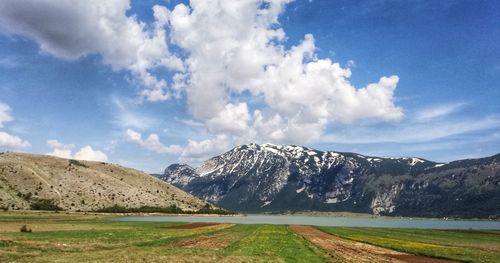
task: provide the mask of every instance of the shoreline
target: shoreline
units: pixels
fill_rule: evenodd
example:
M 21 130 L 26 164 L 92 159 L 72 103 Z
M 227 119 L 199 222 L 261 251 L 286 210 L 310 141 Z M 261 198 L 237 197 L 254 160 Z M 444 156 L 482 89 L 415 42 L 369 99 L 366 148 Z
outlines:
M 227 214 L 173 214 L 157 212 L 151 213 L 112 213 L 88 211 L 57 211 L 31 210 L 11 210 L 7 211 L 0 211 L 0 214 L 4 213 L 19 214 L 72 214 L 101 216 L 112 217 L 168 217 L 191 218 L 203 217 L 208 218 L 229 218 L 253 216 L 280 216 L 299 217 L 322 218 L 329 218 L 344 219 L 348 218 L 357 219 L 367 219 L 376 220 L 380 219 L 389 220 L 425 220 L 448 221 L 455 221 L 500 222 L 500 218 L 495 219 L 481 218 L 466 218 L 444 217 L 440 218 L 436 217 L 416 217 L 394 216 L 375 215 L 363 213 L 341 212 L 323 212 L 319 211 L 299 212 L 282 212 L 278 213 L 272 212 L 256 213 L 248 212 L 250 213 Z

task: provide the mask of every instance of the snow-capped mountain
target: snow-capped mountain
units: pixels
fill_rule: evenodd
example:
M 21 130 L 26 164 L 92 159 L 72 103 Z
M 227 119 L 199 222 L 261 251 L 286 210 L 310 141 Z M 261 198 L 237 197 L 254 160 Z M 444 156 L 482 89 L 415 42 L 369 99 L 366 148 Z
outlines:
M 238 211 L 292 211 L 309 210 L 366 212 L 377 214 L 424 216 L 489 216 L 500 214 L 500 167 L 499 163 L 500 155 L 484 159 L 460 161 L 444 164 L 413 157 L 409 158 L 391 158 L 373 157 L 352 153 L 344 153 L 329 151 L 320 151 L 305 147 L 289 145 L 290 146 L 248 144 L 237 147 L 221 155 L 209 159 L 196 169 L 184 164 L 175 164 L 168 167 L 160 178 L 203 199 L 216 203 L 225 208 Z M 490 210 L 485 211 L 471 207 L 471 203 L 478 199 L 487 198 L 486 202 L 481 205 L 492 206 Z

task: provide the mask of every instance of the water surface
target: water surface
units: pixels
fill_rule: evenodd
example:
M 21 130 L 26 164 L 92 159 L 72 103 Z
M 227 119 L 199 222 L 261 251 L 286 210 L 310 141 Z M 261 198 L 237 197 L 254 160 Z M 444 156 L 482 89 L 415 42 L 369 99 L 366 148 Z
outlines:
M 284 225 L 296 224 L 322 226 L 339 226 L 362 227 L 378 227 L 401 228 L 450 229 L 493 229 L 500 230 L 500 221 L 478 220 L 455 220 L 433 219 L 394 218 L 386 217 L 369 217 L 365 218 L 361 217 L 338 217 L 316 216 L 277 215 L 276 215 L 247 215 L 243 216 L 128 216 L 115 218 L 112 220 L 119 221 L 150 222 L 205 222 L 224 223 L 247 224 L 286 224 Z

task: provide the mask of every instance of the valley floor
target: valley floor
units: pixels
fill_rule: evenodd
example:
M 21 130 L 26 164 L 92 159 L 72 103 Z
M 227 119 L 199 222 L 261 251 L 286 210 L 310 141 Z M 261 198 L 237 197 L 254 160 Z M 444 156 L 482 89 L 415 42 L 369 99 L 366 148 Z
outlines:
M 110 216 L 89 214 L 44 213 L 26 212 L 0 212 L 0 262 L 364 262 L 448 262 L 452 261 L 483 262 L 497 262 L 500 257 L 500 231 L 483 231 L 368 228 L 342 227 L 317 227 L 293 225 L 244 225 L 207 223 L 125 222 L 109 221 Z M 31 232 L 19 232 L 24 224 Z

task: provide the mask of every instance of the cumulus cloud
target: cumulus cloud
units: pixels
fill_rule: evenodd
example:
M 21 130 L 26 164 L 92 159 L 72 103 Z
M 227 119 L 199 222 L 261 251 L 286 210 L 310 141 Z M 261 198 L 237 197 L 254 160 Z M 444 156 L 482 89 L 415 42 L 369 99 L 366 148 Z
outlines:
M 39 44 L 43 52 L 62 58 L 73 59 L 92 54 L 101 54 L 104 63 L 110 65 L 117 70 L 126 69 L 139 79 L 145 88 L 141 94 L 151 101 L 164 100 L 168 98 L 166 80 L 155 77 L 150 71 L 155 68 L 162 67 L 175 70 L 183 70 L 182 61 L 170 53 L 166 40 L 166 32 L 164 27 L 168 20 L 169 12 L 165 7 L 156 6 L 152 9 L 155 19 L 153 25 L 148 25 L 127 14 L 130 8 L 130 0 L 109 0 L 105 1 L 97 0 L 80 1 L 64 0 L 6 0 L 0 2 L 0 29 L 7 33 L 27 36 L 36 40 Z
M 62 158 L 69 159 L 73 159 L 73 157 L 70 149 L 58 149 L 56 148 L 51 151 L 53 152 L 45 153 L 48 155 Z
M 189 162 L 196 163 L 203 161 L 210 157 L 212 157 L 221 153 L 228 150 L 231 145 L 226 135 L 218 135 L 211 139 L 201 140 L 202 141 L 189 140 L 188 144 L 183 150 L 180 156 L 180 160 L 185 162 Z
M 18 137 L 14 135 L 12 135 L 6 132 L 0 131 L 0 147 L 10 148 L 15 149 L 26 148 L 31 146 L 29 142 Z
M 226 135 L 218 135 L 213 138 L 199 141 L 193 140 L 189 140 L 186 146 L 182 147 L 178 145 L 165 145 L 161 143 L 157 134 L 152 133 L 144 140 L 141 133 L 130 129 L 127 129 L 126 134 L 128 140 L 136 143 L 147 150 L 161 154 L 178 155 L 180 160 L 187 162 L 198 162 L 212 156 L 227 150 L 231 146 Z
M 189 156 L 189 149 L 213 147 L 212 151 L 216 151 L 219 145 L 231 145 L 247 141 L 303 144 L 317 140 L 322 136 L 327 125 L 332 122 L 348 123 L 364 119 L 377 119 L 385 121 L 399 121 L 403 116 L 403 110 L 394 103 L 394 93 L 399 80 L 398 76 L 383 76 L 379 80 L 364 87 L 356 87 L 350 83 L 352 62 L 345 68 L 328 58 L 319 58 L 314 36 L 306 33 L 303 40 L 288 48 L 286 34 L 279 22 L 279 16 L 291 0 L 252 0 L 244 1 L 222 0 L 192 0 L 187 4 L 178 4 L 171 10 L 159 5 L 153 7 L 154 23 L 146 24 L 129 14 L 130 0 L 90 1 L 52 0 L 7 0 L 0 3 L 0 26 L 6 31 L 31 37 L 40 43 L 42 51 L 63 58 L 76 58 L 95 53 L 100 54 L 104 62 L 116 69 L 126 69 L 141 80 L 144 88 L 141 95 L 152 101 L 159 101 L 171 98 L 185 99 L 194 123 L 202 123 L 209 132 L 207 139 L 199 141 L 189 141 L 182 151 L 182 156 Z M 181 153 L 180 146 L 165 146 L 154 133 L 143 139 L 140 133 L 128 129 L 127 134 L 129 139 L 148 149 L 158 153 Z M 159 67 L 170 69 L 171 79 L 163 79 L 154 74 Z M 181 50 L 182 59 L 170 51 Z M 127 128 L 138 128 L 140 125 L 131 125 Z
M 127 139 L 133 142 L 137 143 L 148 150 L 161 154 L 180 154 L 183 149 L 179 146 L 176 145 L 166 146 L 160 142 L 158 135 L 153 133 L 151 134 L 145 139 L 142 138 L 142 134 L 138 132 L 131 129 L 126 130 Z
M 18 149 L 30 147 L 32 145 L 28 141 L 24 140 L 17 136 L 8 133 L 0 130 L 0 148 Z M 4 123 L 6 123 L 15 120 L 11 112 L 12 112 L 11 108 L 7 104 L 0 102 L 0 128 L 4 128 Z
M 170 12 L 171 39 L 176 45 L 188 51 L 189 55 L 185 62 L 187 70 L 187 76 L 183 87 L 187 95 L 189 108 L 195 119 L 204 123 L 213 134 L 224 134 L 247 138 L 251 140 L 269 140 L 286 143 L 292 142 L 303 143 L 317 139 L 322 134 L 326 124 L 332 121 L 349 122 L 369 118 L 375 118 L 389 121 L 400 120 L 403 116 L 402 109 L 394 104 L 394 91 L 399 80 L 397 76 L 382 77 L 379 81 L 358 89 L 349 82 L 351 71 L 328 59 L 317 58 L 314 37 L 309 34 L 305 35 L 303 41 L 289 49 L 284 46 L 286 35 L 278 23 L 278 18 L 288 1 L 282 0 L 266 1 L 264 6 L 261 1 L 221 1 L 190 1 L 189 5 L 179 4 Z M 261 99 L 260 107 L 251 110 L 245 102 L 236 103 L 230 102 L 244 92 L 250 93 L 253 97 Z
M 92 161 L 96 161 L 107 162 L 108 158 L 106 154 L 99 150 L 95 150 L 89 145 L 85 146 L 80 149 L 73 155 L 72 152 L 76 145 L 70 144 L 65 144 L 60 142 L 56 140 L 47 140 L 47 145 L 53 150 L 45 154 L 49 155 L 69 159 L 74 159 Z
M 189 140 L 180 158 L 198 158 L 203 153 L 220 153 L 220 147 L 253 141 L 258 142 L 295 143 L 302 144 L 318 140 L 323 134 L 327 124 L 331 122 L 348 123 L 363 119 L 379 119 L 385 121 L 399 121 L 403 116 L 403 110 L 394 103 L 394 93 L 399 80 L 398 76 L 381 77 L 377 82 L 358 88 L 350 84 L 351 71 L 328 58 L 317 58 L 314 35 L 306 34 L 303 40 L 290 48 L 285 48 L 286 34 L 279 24 L 278 18 L 290 0 L 250 1 L 214 0 L 208 1 L 194 0 L 187 4 L 177 4 L 168 14 L 168 26 L 172 43 L 188 53 L 184 61 L 185 72 L 177 74 L 173 80 L 176 92 L 186 94 L 189 111 L 197 123 L 202 123 L 212 136 L 205 140 L 197 141 Z M 144 146 L 146 141 L 135 140 Z M 187 150 L 196 148 L 204 149 L 195 151 Z M 254 103 L 250 106 L 248 96 Z
M 98 150 L 94 150 L 91 146 L 87 145 L 79 150 L 79 151 L 75 153 L 74 158 L 75 159 L 81 160 L 96 161 L 106 162 L 108 160 L 107 155 L 102 152 Z
M 243 132 L 247 129 L 248 122 L 250 118 L 246 102 L 237 104 L 238 105 L 230 104 L 225 105 L 224 109 L 219 112 L 217 116 L 208 120 L 206 124 L 208 129 L 213 132 L 229 132 L 237 134 Z
M 47 141 L 47 145 L 51 148 L 55 149 L 70 150 L 74 148 L 76 146 L 73 144 L 64 144 L 60 142 L 57 140 L 52 139 Z
M 11 110 L 9 106 L 7 104 L 0 102 L 0 128 L 3 128 L 4 124 L 4 123 L 9 122 L 13 120 L 13 118 L 11 115 Z
M 62 158 L 71 159 L 73 158 L 72 153 L 72 149 L 76 146 L 72 144 L 64 144 L 56 140 L 47 140 L 47 144 L 52 150 L 53 151 L 45 154 L 49 155 L 54 156 Z

